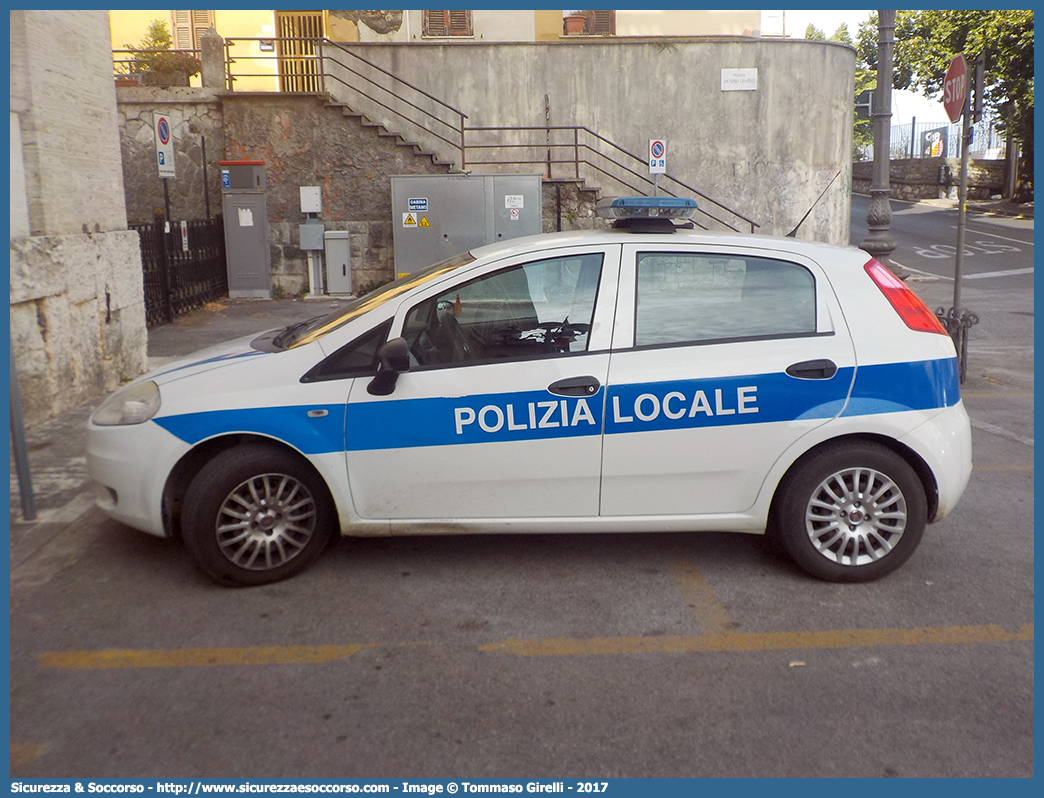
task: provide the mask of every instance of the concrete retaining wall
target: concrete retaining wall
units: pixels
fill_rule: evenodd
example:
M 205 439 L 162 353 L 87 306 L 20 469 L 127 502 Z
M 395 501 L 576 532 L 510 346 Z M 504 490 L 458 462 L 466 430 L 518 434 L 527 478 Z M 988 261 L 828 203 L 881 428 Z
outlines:
M 346 44 L 353 51 L 468 114 L 468 126 L 542 126 L 546 122 L 544 96 L 548 97 L 552 125 L 584 125 L 643 158 L 652 137 L 668 141 L 668 172 L 759 223 L 763 233 L 788 233 L 830 184 L 829 188 L 797 236 L 841 244 L 848 241 L 855 51 L 838 43 L 748 38 L 711 37 L 693 39 L 518 43 Z M 722 91 L 722 70 L 757 69 L 757 89 L 750 91 Z M 357 103 L 360 110 L 400 131 L 404 126 L 375 106 L 366 104 L 336 81 L 327 80 L 327 90 Z M 449 159 L 458 155 L 412 129 L 404 132 Z M 589 174 L 589 181 L 598 186 L 600 178 Z

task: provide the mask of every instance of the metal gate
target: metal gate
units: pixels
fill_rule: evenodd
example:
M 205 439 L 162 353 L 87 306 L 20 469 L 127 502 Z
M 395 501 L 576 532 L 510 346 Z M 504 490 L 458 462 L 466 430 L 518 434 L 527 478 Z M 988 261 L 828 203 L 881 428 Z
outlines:
M 139 234 L 141 251 L 147 326 L 153 326 L 169 322 L 175 318 L 214 300 L 228 295 L 223 219 L 220 215 L 215 219 L 184 222 L 187 228 L 187 248 L 181 232 L 181 222 L 171 222 L 171 233 L 164 233 L 163 219 L 151 224 L 129 226 Z
M 278 28 L 279 66 L 280 92 L 318 92 L 322 90 L 319 63 L 316 56 L 317 41 L 324 37 L 323 11 L 276 11 L 276 19 Z

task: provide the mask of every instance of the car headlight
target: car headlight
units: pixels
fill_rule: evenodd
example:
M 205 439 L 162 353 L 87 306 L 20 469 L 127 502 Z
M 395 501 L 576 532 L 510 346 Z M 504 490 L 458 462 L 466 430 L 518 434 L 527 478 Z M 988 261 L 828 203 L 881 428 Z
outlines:
M 140 424 L 153 418 L 160 408 L 160 396 L 157 384 L 152 381 L 144 381 L 117 391 L 93 412 L 90 423 L 100 426 L 111 426 Z

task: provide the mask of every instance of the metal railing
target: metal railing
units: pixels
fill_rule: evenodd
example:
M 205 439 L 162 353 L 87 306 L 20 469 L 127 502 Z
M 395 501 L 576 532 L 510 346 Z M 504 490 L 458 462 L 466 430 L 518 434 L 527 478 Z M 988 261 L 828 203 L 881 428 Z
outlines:
M 956 159 L 961 157 L 961 123 L 912 123 L 891 125 L 889 140 L 890 159 L 895 160 L 940 157 Z M 973 136 L 969 156 L 976 159 L 1002 158 L 1006 144 L 1005 136 L 999 131 L 996 120 L 985 118 L 972 126 Z M 862 152 L 862 160 L 873 160 L 873 145 L 870 144 Z
M 465 141 L 464 166 L 541 166 L 546 177 L 555 178 L 555 167 L 565 167 L 571 179 L 582 179 L 585 166 L 595 174 L 609 179 L 625 189 L 644 195 L 654 191 L 673 198 L 682 194 L 702 200 L 698 212 L 705 223 L 693 219 L 694 223 L 706 230 L 711 222 L 737 232 L 753 232 L 759 225 L 751 219 L 718 202 L 681 180 L 665 173 L 656 181 L 648 175 L 646 160 L 585 126 L 546 126 L 467 127 L 465 135 L 489 134 L 486 142 Z M 562 142 L 563 133 L 567 140 Z
M 188 248 L 183 247 L 180 222 L 171 222 L 171 233 L 164 233 L 164 219 L 151 223 L 128 226 L 139 234 L 142 263 L 147 325 L 152 326 L 169 322 L 175 318 L 214 300 L 228 295 L 223 219 L 220 215 L 213 219 L 186 222 Z
M 668 197 L 683 194 L 697 198 L 704 229 L 713 224 L 735 231 L 754 231 L 759 225 L 751 219 L 713 199 L 678 178 L 665 174 L 655 182 L 647 173 L 646 160 L 585 126 L 561 126 L 467 127 L 467 114 L 350 50 L 347 46 L 325 39 L 235 38 L 225 39 L 228 89 L 232 91 L 265 77 L 270 90 L 299 90 L 331 96 L 335 94 L 354 110 L 370 115 L 377 108 L 405 126 L 404 138 L 422 134 L 453 148 L 453 159 L 464 172 L 470 167 L 516 167 L 541 164 L 543 173 L 551 179 L 555 168 L 567 167 L 573 180 L 590 176 L 609 179 L 626 190 L 648 195 L 655 189 Z M 258 53 L 237 53 L 235 47 L 242 49 L 257 43 Z M 293 57 L 279 55 L 293 51 Z
M 269 79 L 272 89 L 327 94 L 335 83 L 339 92 L 348 92 L 348 106 L 353 97 L 380 107 L 411 128 L 425 132 L 451 147 L 458 156 L 462 156 L 464 122 L 466 114 L 387 70 L 363 58 L 339 43 L 320 38 L 304 39 L 232 37 L 225 39 L 227 84 L 229 91 L 237 91 L 237 81 L 243 84 L 249 80 L 257 86 L 259 79 Z M 239 54 L 233 49 L 238 45 L 255 44 L 270 48 L 269 53 Z M 292 56 L 281 55 L 285 52 L 294 52 Z
M 195 49 L 152 49 L 146 50 L 122 49 L 112 51 L 114 74 L 118 76 L 127 75 L 142 74 L 149 71 L 150 62 L 155 62 L 157 57 L 183 55 L 193 59 L 197 62 L 194 71 L 199 72 L 199 62 L 201 55 L 201 50 Z

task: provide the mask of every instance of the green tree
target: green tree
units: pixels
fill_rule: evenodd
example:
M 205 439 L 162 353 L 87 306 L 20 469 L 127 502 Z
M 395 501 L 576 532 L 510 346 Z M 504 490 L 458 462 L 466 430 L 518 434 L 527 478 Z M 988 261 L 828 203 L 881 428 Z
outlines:
M 168 50 L 172 48 L 173 40 L 165 22 L 157 19 L 152 21 L 149 25 L 146 34 L 136 48 L 128 43 L 124 45 L 125 49 L 134 50 Z
M 1024 158 L 1023 174 L 1032 175 L 1033 149 L 1034 26 L 1032 10 L 926 10 L 897 12 L 894 57 L 893 86 L 898 89 L 918 90 L 929 98 L 940 97 L 947 68 L 955 55 L 963 53 L 971 68 L 979 53 L 985 55 L 984 107 L 999 119 L 1001 130 L 1011 139 L 1021 144 Z M 877 48 L 877 13 L 860 26 L 857 47 L 859 56 L 867 66 L 876 70 Z
M 166 23 L 161 20 L 155 20 L 150 23 L 145 36 L 137 46 L 125 44 L 124 48 L 130 51 L 133 55 L 131 66 L 131 73 L 151 72 L 164 73 L 184 72 L 190 76 L 200 73 L 201 62 L 190 53 L 181 51 L 172 51 L 173 40 Z

